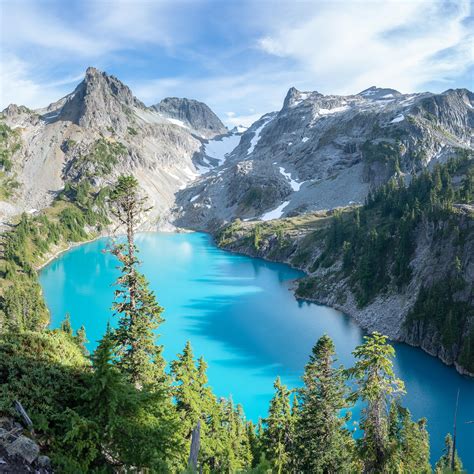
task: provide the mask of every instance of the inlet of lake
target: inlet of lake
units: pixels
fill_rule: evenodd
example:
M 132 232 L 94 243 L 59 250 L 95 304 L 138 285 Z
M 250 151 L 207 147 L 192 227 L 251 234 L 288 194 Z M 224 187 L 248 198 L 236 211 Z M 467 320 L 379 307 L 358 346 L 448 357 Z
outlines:
M 143 233 L 137 237 L 141 267 L 165 312 L 165 322 L 160 326 L 158 342 L 164 345 L 164 355 L 167 361 L 174 359 L 189 339 L 196 356 L 203 356 L 208 364 L 208 379 L 218 397 L 230 397 L 242 405 L 247 417 L 255 421 L 266 416 L 275 378 L 279 375 L 284 383 L 294 389 L 301 384 L 301 376 L 313 345 L 321 335 L 328 334 L 335 342 L 339 362 L 349 368 L 353 363 L 352 350 L 362 342 L 363 332 L 348 316 L 328 307 L 296 300 L 290 289 L 293 281 L 304 274 L 283 264 L 272 263 L 227 252 L 216 247 L 209 236 L 201 233 Z M 465 423 L 474 419 L 474 380 L 459 375 L 455 370 L 419 349 L 396 343 L 395 371 L 405 382 L 407 394 L 401 403 L 409 408 L 414 418 L 427 417 L 431 443 L 431 455 L 433 463 L 441 454 L 446 433 L 452 432 L 456 395 L 460 388 L 457 439 L 458 451 L 468 472 L 474 472 L 474 424 Z M 89 341 L 88 348 L 92 351 L 104 332 L 107 322 L 117 323 L 111 309 L 114 290 L 113 283 L 119 274 L 116 258 L 106 251 L 108 239 L 101 239 L 74 248 L 62 254 L 41 271 L 40 280 L 52 318 L 51 327 L 57 327 L 67 312 L 75 329 L 85 325 Z M 360 411 L 356 408 L 352 412 L 356 421 Z

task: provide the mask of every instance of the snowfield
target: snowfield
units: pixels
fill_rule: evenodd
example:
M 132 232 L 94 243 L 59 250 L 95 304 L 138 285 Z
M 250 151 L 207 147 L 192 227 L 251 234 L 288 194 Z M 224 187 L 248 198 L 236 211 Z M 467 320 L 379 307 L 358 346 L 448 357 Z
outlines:
M 276 219 L 281 217 L 283 213 L 283 209 L 288 205 L 290 201 L 285 201 L 279 206 L 275 209 L 266 213 L 261 216 L 260 220 L 265 221 Z
M 405 118 L 403 114 L 400 114 L 396 116 L 390 123 L 397 123 L 403 121 Z
M 218 139 L 209 140 L 209 141 L 204 147 L 205 154 L 210 157 L 218 160 L 220 166 L 224 163 L 226 156 L 232 152 L 238 145 L 240 141 L 241 135 L 239 134 L 233 134 L 231 135 L 225 136 Z

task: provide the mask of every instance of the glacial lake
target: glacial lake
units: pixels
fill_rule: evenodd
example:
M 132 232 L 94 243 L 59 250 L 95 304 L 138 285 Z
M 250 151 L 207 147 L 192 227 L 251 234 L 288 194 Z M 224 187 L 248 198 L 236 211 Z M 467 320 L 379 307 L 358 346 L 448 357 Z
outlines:
M 266 416 L 269 401 L 272 396 L 274 379 L 279 375 L 284 383 L 293 388 L 300 385 L 300 378 L 313 345 L 320 336 L 326 333 L 334 340 L 340 363 L 347 367 L 353 364 L 352 349 L 362 341 L 363 333 L 349 317 L 331 308 L 297 301 L 290 290 L 292 282 L 303 274 L 287 266 L 233 254 L 216 248 L 209 236 L 201 233 L 172 234 L 160 233 L 144 233 L 137 237 L 142 268 L 165 311 L 165 323 L 159 328 L 159 342 L 165 346 L 164 354 L 167 361 L 174 359 L 189 339 L 196 356 L 203 356 L 209 365 L 208 377 L 216 395 L 233 398 L 234 402 L 242 404 L 247 417 L 255 421 Z M 68 311 L 75 329 L 85 325 L 89 341 L 88 348 L 93 351 L 109 320 L 113 325 L 116 321 L 110 309 L 113 298 L 113 283 L 118 275 L 117 260 L 106 251 L 108 240 L 102 239 L 76 247 L 61 255 L 41 271 L 40 280 L 52 318 L 51 327 L 57 327 Z M 415 418 L 426 417 L 430 434 L 432 462 L 440 456 L 446 432 L 452 432 L 456 392 L 460 389 L 458 420 L 458 448 L 466 469 L 474 473 L 474 425 L 464 423 L 474 419 L 474 381 L 459 375 L 456 371 L 418 349 L 396 343 L 396 372 L 405 382 L 408 393 L 401 402 L 410 409 Z M 353 409 L 354 418 L 358 417 L 358 409 Z

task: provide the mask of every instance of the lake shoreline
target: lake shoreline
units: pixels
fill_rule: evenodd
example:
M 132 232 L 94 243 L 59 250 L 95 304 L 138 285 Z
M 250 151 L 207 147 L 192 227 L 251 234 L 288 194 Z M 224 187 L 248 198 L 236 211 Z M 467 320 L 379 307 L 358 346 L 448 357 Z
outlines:
M 296 300 L 309 302 L 329 307 L 342 312 L 355 321 L 365 334 L 369 334 L 371 330 L 359 316 L 354 304 L 340 304 L 335 301 L 305 297 L 301 298 L 296 295 L 296 283 L 300 279 L 292 280 L 291 290 Z M 113 234 L 109 232 L 104 232 L 90 239 L 79 242 L 72 242 L 66 247 L 59 248 L 51 253 L 46 260 L 34 268 L 38 273 L 64 253 L 72 249 L 95 241 L 102 238 L 112 237 Z M 217 242 L 213 233 L 205 231 L 199 231 L 208 235 L 215 246 L 220 249 L 233 254 L 246 256 L 274 263 L 281 263 L 287 265 L 291 268 L 302 272 L 306 277 L 310 274 L 302 268 L 297 267 L 290 262 L 272 259 L 265 256 L 256 256 L 248 253 L 243 249 L 239 251 L 221 246 Z M 474 378 L 474 375 L 467 371 L 456 363 L 448 363 L 442 358 L 419 345 L 415 345 L 393 335 L 387 334 L 390 340 L 394 342 L 407 344 L 408 346 L 417 348 L 434 358 L 439 360 L 449 367 L 454 368 L 457 373 L 470 379 Z M 176 227 L 171 231 L 157 230 L 144 230 L 138 233 L 165 233 L 170 234 L 179 233 L 194 233 L 198 231 Z M 381 330 L 382 334 L 387 332 Z
M 138 243 L 142 253 L 143 269 L 162 306 L 166 309 L 164 326 L 160 332 L 160 343 L 165 346 L 167 361 L 173 360 L 188 339 L 192 342 L 195 353 L 203 356 L 209 363 L 210 382 L 222 396 L 232 394 L 246 409 L 251 420 L 264 415 L 274 379 L 278 374 L 286 384 L 294 386 L 316 340 L 323 334 L 329 334 L 337 346 L 339 363 L 351 368 L 353 361 L 352 351 L 361 341 L 364 334 L 354 318 L 336 308 L 306 299 L 297 300 L 289 289 L 295 289 L 295 282 L 305 273 L 284 263 L 247 256 L 241 253 L 220 248 L 210 234 L 193 232 L 180 236 L 176 233 L 146 232 Z M 110 285 L 116 273 L 113 257 L 102 252 L 106 241 L 102 240 L 67 255 L 59 255 L 60 263 L 46 268 L 40 277 L 45 299 L 51 312 L 51 328 L 57 327 L 63 314 L 70 312 L 73 327 L 86 326 L 92 350 L 99 339 L 108 319 L 113 317 L 110 306 L 113 290 Z M 450 409 L 453 387 L 461 386 L 461 399 L 464 406 L 460 412 L 462 419 L 469 419 L 469 398 L 474 389 L 472 381 L 416 348 L 401 343 L 394 362 L 399 376 L 406 381 L 408 396 L 405 402 L 416 418 L 427 416 L 433 423 L 430 431 L 433 437 L 432 463 L 442 451 L 442 441 L 450 425 L 445 418 L 446 409 Z M 463 429 L 459 439 L 472 440 L 469 430 Z M 82 304 L 87 294 L 87 305 Z M 441 379 L 446 383 L 438 384 Z
M 374 328 L 374 321 L 370 321 L 370 327 L 367 323 L 367 318 L 364 318 L 363 312 L 359 310 L 352 294 L 346 294 L 346 301 L 342 304 L 337 302 L 334 298 L 327 298 L 323 297 L 319 298 L 303 297 L 296 296 L 296 288 L 292 289 L 296 300 L 305 301 L 329 307 L 342 312 L 354 320 L 365 334 L 377 331 L 388 336 L 391 341 L 405 344 L 408 346 L 416 348 L 436 359 L 441 361 L 446 366 L 452 368 L 460 375 L 470 379 L 474 379 L 474 373 L 471 373 L 455 362 L 448 362 L 440 355 L 431 351 L 420 345 L 413 344 L 403 338 L 402 335 L 391 333 L 390 328 L 384 328 L 377 326 L 377 321 Z M 306 277 L 311 276 L 305 269 L 294 265 L 287 259 L 274 259 L 270 258 L 266 255 L 255 255 L 244 247 L 237 249 L 219 245 L 216 240 L 214 234 L 206 232 L 212 237 L 213 242 L 217 247 L 229 252 L 239 255 L 244 255 L 253 258 L 261 259 L 269 262 L 285 264 L 292 268 L 303 272 Z M 386 297 L 384 295 L 379 297 L 377 302 L 382 315 L 384 310 L 390 303 L 389 299 L 396 299 L 398 295 L 390 295 Z M 400 305 L 400 300 L 395 302 Z

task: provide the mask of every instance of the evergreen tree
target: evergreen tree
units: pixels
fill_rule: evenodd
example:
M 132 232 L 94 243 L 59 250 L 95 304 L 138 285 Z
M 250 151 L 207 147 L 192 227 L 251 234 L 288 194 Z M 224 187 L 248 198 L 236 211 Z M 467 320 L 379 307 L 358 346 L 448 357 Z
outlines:
M 341 411 L 348 408 L 346 383 L 346 377 L 343 369 L 334 367 L 336 361 L 333 341 L 326 334 L 319 339 L 314 347 L 303 376 L 304 386 L 299 391 L 299 416 L 297 422 L 298 456 L 298 468 L 304 472 L 327 473 L 348 472 L 351 468 L 354 447 L 352 437 L 344 426 L 349 420 L 350 415 L 341 416 Z
M 278 474 L 286 473 L 292 471 L 292 463 L 293 459 L 292 452 L 294 448 L 295 436 L 295 419 L 290 406 L 290 398 L 291 392 L 286 386 L 282 384 L 278 376 L 274 384 L 275 393 L 270 403 L 269 413 L 268 417 L 265 421 L 266 425 L 265 436 L 265 450 L 274 470 Z
M 147 280 L 137 269 L 139 262 L 136 256 L 137 252 L 135 241 L 135 230 L 141 215 L 148 210 L 145 206 L 145 199 L 139 196 L 138 183 L 133 176 L 121 176 L 111 195 L 111 204 L 114 214 L 117 218 L 119 223 L 125 226 L 126 232 L 126 243 L 114 243 L 112 252 L 121 262 L 121 274 L 116 283 L 118 288 L 115 292 L 115 300 L 113 308 L 120 318 L 115 334 L 119 358 L 119 365 L 123 371 L 137 387 L 154 382 L 156 378 L 164 379 L 164 362 L 161 355 L 162 347 L 155 344 L 154 332 L 163 320 L 161 316 L 163 310 L 158 304 L 154 294 L 149 288 Z
M 430 461 L 429 436 L 426 427 L 426 419 L 421 419 L 417 422 L 412 421 L 410 413 L 408 409 L 404 408 L 398 403 L 393 403 L 390 408 L 389 427 L 389 444 L 390 458 L 388 463 L 390 472 L 394 472 L 410 474 L 414 472 L 422 474 L 428 474 L 432 472 Z
M 353 353 L 357 360 L 356 365 L 348 371 L 354 378 L 357 385 L 357 391 L 353 399 L 359 399 L 366 405 L 362 411 L 360 425 L 364 433 L 363 439 L 358 440 L 360 457 L 364 466 L 364 472 L 376 473 L 385 472 L 390 455 L 389 446 L 389 412 L 392 402 L 404 393 L 404 383 L 394 375 L 392 358 L 396 355 L 393 347 L 387 343 L 387 337 L 375 332 L 370 336 L 366 336 L 364 343 L 356 348 Z
M 76 342 L 82 351 L 85 356 L 89 355 L 89 351 L 87 350 L 86 345 L 89 341 L 87 339 L 85 327 L 83 324 L 76 332 L 76 334 L 75 338 Z M 71 330 L 72 332 L 72 327 Z
M 60 327 L 61 330 L 70 336 L 74 335 L 73 334 L 73 330 L 70 319 L 70 314 L 68 313 L 66 313 L 64 320 L 61 322 Z
M 137 396 L 133 387 L 126 382 L 123 376 L 113 364 L 113 356 L 116 345 L 109 325 L 105 334 L 93 354 L 92 359 L 94 371 L 91 385 L 85 396 L 87 407 L 88 416 L 96 423 L 100 430 L 100 438 L 101 448 L 98 450 L 111 459 L 116 459 L 121 456 L 117 451 L 116 437 L 119 436 L 118 431 L 124 424 L 123 413 L 132 414 L 136 409 Z
M 218 467 L 221 472 L 241 472 L 252 465 L 252 457 L 251 448 L 245 424 L 245 419 L 241 405 L 234 406 L 232 399 L 228 400 L 222 400 L 220 404 L 222 411 L 222 423 L 223 433 L 222 440 L 224 448 Z
M 446 474 L 451 473 L 455 474 L 464 472 L 462 462 L 458 455 L 457 450 L 454 454 L 454 472 L 452 469 L 453 447 L 453 441 L 451 435 L 448 433 L 445 438 L 445 447 L 442 455 L 435 465 L 435 474 Z
M 181 421 L 181 429 L 188 448 L 182 455 L 187 458 L 193 429 L 201 421 L 201 446 L 199 459 L 202 464 L 206 463 L 213 466 L 218 462 L 215 458 L 220 448 L 210 439 L 220 435 L 221 415 L 216 400 L 207 384 L 206 365 L 202 357 L 196 363 L 190 342 L 188 340 L 182 353 L 178 355 L 178 359 L 171 362 L 171 373 L 175 382 L 174 393 L 177 408 Z
M 251 453 L 252 457 L 252 467 L 255 468 L 261 461 L 264 456 L 263 433 L 263 428 L 262 421 L 260 418 L 256 427 L 252 421 L 248 421 L 246 425 L 247 436 L 249 443 Z

